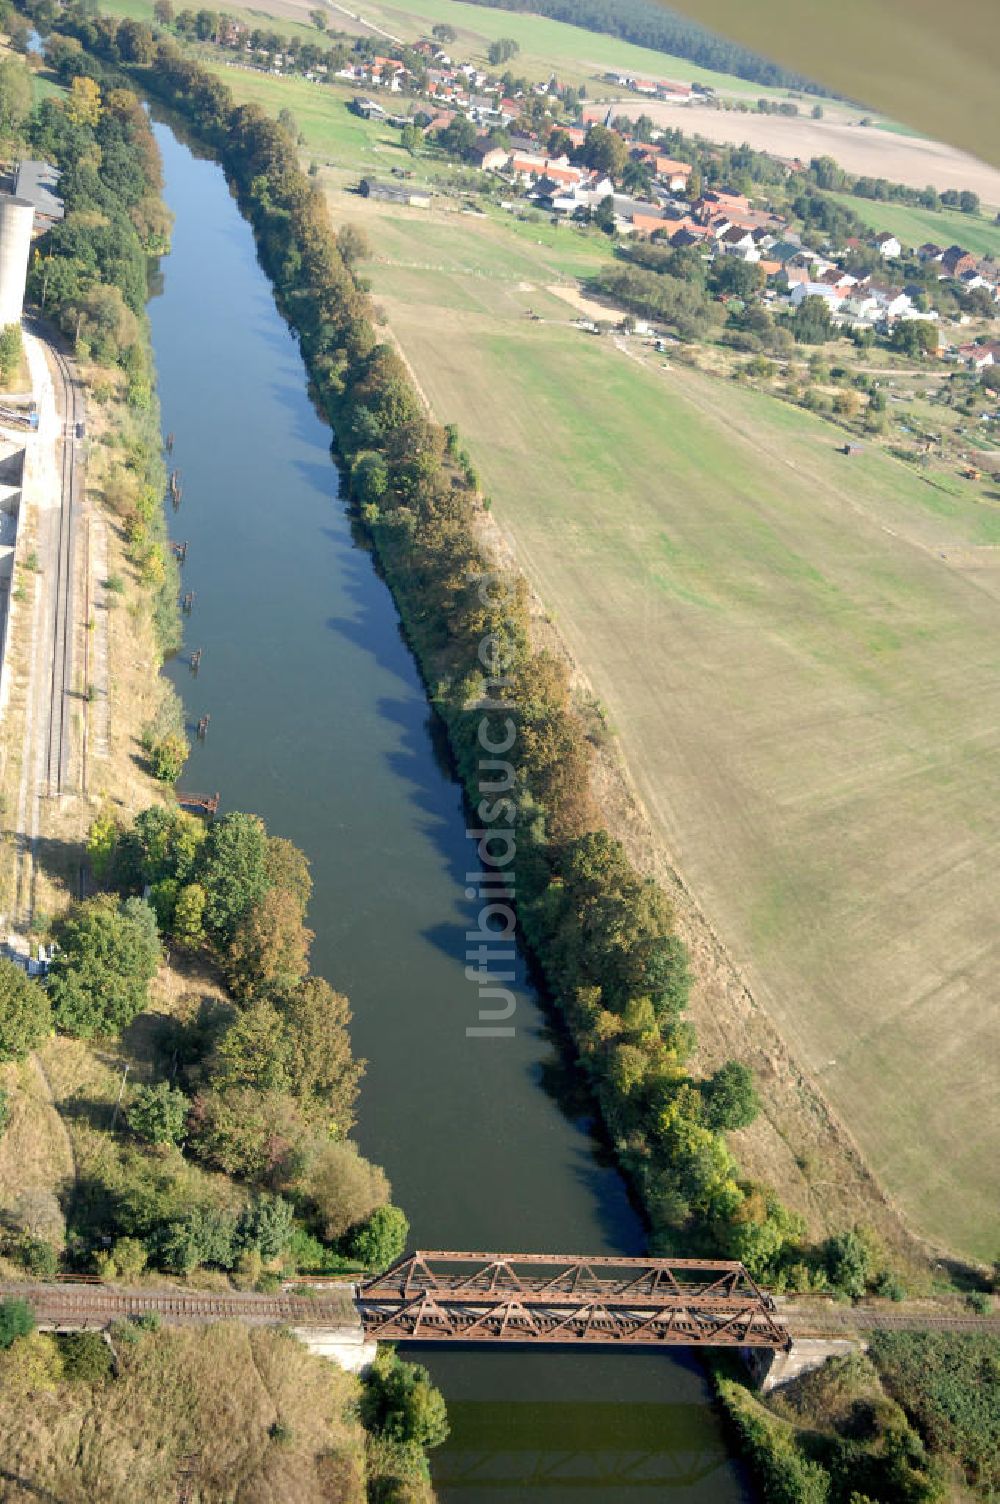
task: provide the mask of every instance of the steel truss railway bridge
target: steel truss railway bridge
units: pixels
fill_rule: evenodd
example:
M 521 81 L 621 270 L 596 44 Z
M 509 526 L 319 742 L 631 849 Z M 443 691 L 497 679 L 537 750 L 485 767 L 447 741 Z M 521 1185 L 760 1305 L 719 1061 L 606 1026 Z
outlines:
M 777 1315 L 774 1300 L 755 1283 L 741 1263 L 724 1261 L 444 1252 L 416 1252 L 358 1287 L 356 1304 L 366 1335 L 379 1341 L 602 1344 L 625 1347 L 680 1346 L 788 1349 L 791 1338 Z
M 30 1302 L 40 1325 L 55 1328 L 98 1326 L 155 1312 L 167 1323 L 186 1324 L 226 1320 L 290 1326 L 303 1333 L 353 1329 L 368 1341 L 601 1345 L 625 1348 L 680 1346 L 788 1349 L 792 1340 L 771 1299 L 738 1262 L 722 1261 L 423 1251 L 402 1258 L 387 1271 L 355 1284 L 301 1278 L 272 1295 L 148 1286 L 128 1288 L 84 1280 L 0 1286 L 0 1295 L 20 1294 Z

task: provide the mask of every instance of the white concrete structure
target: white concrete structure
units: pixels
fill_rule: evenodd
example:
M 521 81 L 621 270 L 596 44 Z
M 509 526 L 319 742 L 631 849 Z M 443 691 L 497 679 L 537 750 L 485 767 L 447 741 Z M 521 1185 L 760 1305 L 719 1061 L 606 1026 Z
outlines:
M 315 1328 L 292 1328 L 293 1333 L 312 1353 L 333 1362 L 346 1371 L 361 1374 L 365 1372 L 374 1361 L 378 1350 L 377 1342 L 366 1337 L 361 1322 L 357 1322 L 327 1330 Z
M 20 324 L 32 237 L 34 206 L 27 200 L 0 193 L 0 328 L 13 324 Z

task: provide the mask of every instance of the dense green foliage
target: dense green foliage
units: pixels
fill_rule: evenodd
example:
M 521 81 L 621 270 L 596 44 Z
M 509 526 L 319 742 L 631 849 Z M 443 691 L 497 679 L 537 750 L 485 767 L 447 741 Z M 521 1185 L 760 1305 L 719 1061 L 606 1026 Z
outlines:
M 0 958 L 0 1063 L 21 1060 L 51 1032 L 51 1007 L 48 995 L 39 983 L 29 978 L 23 969 L 8 959 Z
M 888 1389 L 908 1413 L 933 1451 L 951 1452 L 960 1459 L 971 1482 L 988 1497 L 1000 1490 L 1000 1338 L 995 1333 L 963 1334 L 944 1332 L 873 1332 L 870 1339 L 870 1351 Z
M 0 1350 L 6 1350 L 19 1338 L 30 1334 L 35 1329 L 35 1320 L 31 1308 L 24 1299 L 8 1298 L 0 1302 Z
M 769 1408 L 742 1383 L 719 1371 L 715 1375 L 716 1389 L 729 1422 L 763 1486 L 764 1498 L 777 1504 L 936 1504 L 945 1494 L 938 1471 L 899 1405 L 883 1394 L 871 1364 L 857 1355 L 830 1359 L 822 1369 L 806 1374 L 780 1390 Z
M 171 1076 L 134 1090 L 124 1115 L 131 1136 L 99 1183 L 80 1188 L 71 1219 L 74 1247 L 91 1250 L 98 1230 L 117 1240 L 106 1258 L 119 1271 L 134 1258 L 185 1273 L 204 1263 L 229 1270 L 287 1256 L 298 1227 L 320 1235 L 357 1263 L 389 1261 L 401 1252 L 407 1226 L 404 1214 L 388 1206 L 389 1182 L 348 1140 L 362 1066 L 351 1053 L 349 1001 L 307 970 L 310 934 L 302 924 L 312 884 L 305 856 L 287 840 L 271 837 L 257 817 L 234 812 L 208 826 L 179 809 L 153 805 L 122 830 L 102 814 L 90 838 L 122 902 L 107 895 L 82 908 L 88 921 L 96 904 L 102 922 L 139 904 L 172 942 L 206 948 L 233 982 L 233 1003 L 203 1005 L 193 1018 L 171 1022 L 162 1041 L 162 1059 Z M 194 1161 L 234 1178 L 253 1195 L 254 1221 L 225 1198 L 215 1201 L 188 1171 Z M 80 964 L 77 946 L 60 965 L 73 978 Z M 135 896 L 149 889 L 149 907 Z
M 119 902 L 111 895 L 100 895 L 75 907 L 56 929 L 59 948 L 47 980 L 56 1024 L 63 1031 L 84 1038 L 114 1034 L 127 1027 L 148 1003 L 149 988 L 161 956 L 155 915 L 151 907 L 137 896 Z
M 95 67 L 73 38 L 56 42 L 50 60 L 71 89 L 69 97 L 46 96 L 20 126 L 26 150 L 57 165 L 66 217 L 39 238 L 30 266 L 27 293 L 73 342 L 78 355 L 119 371 L 125 412 L 120 439 L 121 457 L 108 482 L 105 500 L 124 526 L 130 560 L 151 598 L 152 619 L 164 655 L 179 645 L 178 568 L 168 546 L 161 504 L 165 483 L 145 313 L 150 258 L 168 248 L 171 218 L 162 202 L 159 158 L 147 115 L 130 89 L 99 85 L 89 74 Z M 179 740 L 159 747 L 153 765 L 158 777 L 174 777 L 183 754 Z
M 819 93 L 827 92 L 808 80 L 735 43 L 714 34 L 698 24 L 647 0 L 470 0 L 475 3 L 508 10 L 535 13 L 594 31 L 614 35 L 634 44 L 685 58 L 713 71 L 726 72 L 769 86 L 796 88 Z
M 153 1086 L 139 1088 L 134 1094 L 127 1111 L 128 1126 L 138 1138 L 151 1144 L 176 1144 L 182 1139 L 190 1103 L 184 1093 L 169 1086 L 167 1082 L 160 1082 Z

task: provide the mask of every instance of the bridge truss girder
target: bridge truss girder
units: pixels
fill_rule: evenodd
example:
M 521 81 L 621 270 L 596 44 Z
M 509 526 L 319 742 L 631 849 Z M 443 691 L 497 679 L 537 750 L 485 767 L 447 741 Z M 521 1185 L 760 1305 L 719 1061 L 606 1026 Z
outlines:
M 758 1287 L 741 1264 L 729 1261 L 681 1260 L 434 1252 L 417 1252 L 359 1286 L 356 1302 L 366 1333 L 379 1340 L 605 1344 L 626 1346 L 667 1345 L 787 1348 L 788 1332 L 775 1316 L 774 1302 Z

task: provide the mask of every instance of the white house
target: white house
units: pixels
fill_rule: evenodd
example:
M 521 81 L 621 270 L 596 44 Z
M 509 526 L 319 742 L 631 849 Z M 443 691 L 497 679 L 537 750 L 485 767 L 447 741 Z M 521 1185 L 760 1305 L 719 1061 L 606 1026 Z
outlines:
M 902 249 L 901 244 L 897 238 L 889 232 L 882 232 L 875 237 L 874 245 L 884 259 L 894 259 L 899 257 Z
M 831 314 L 837 313 L 844 299 L 842 292 L 823 283 L 811 282 L 803 282 L 795 285 L 792 289 L 790 296 L 790 303 L 793 308 L 799 307 L 805 298 L 813 296 L 822 298 L 827 304 Z
M 737 226 L 732 226 L 720 238 L 720 243 L 724 254 L 733 255 L 747 262 L 758 262 L 761 258 L 761 253 L 751 231 Z

